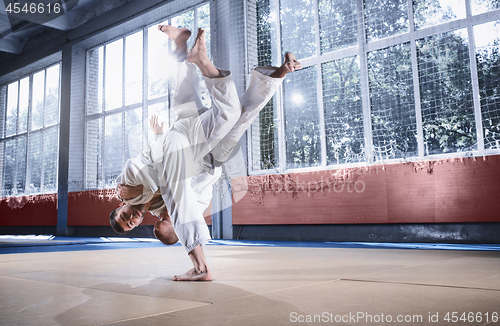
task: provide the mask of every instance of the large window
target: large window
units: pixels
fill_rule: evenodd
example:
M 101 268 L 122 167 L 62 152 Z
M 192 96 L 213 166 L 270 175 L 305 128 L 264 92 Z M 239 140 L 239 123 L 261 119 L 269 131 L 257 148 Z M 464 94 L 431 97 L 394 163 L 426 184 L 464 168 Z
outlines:
M 3 114 L 4 118 L 0 136 L 0 178 L 1 196 L 9 196 L 57 192 L 57 170 L 58 154 L 59 120 L 60 72 L 60 64 L 56 64 L 12 82 L 2 87 L 0 91 L 4 100 Z
M 333 0 L 257 0 L 258 61 L 260 65 L 279 64 L 287 51 L 293 52 L 304 65 L 303 70 L 287 76 L 280 91 L 264 109 L 251 130 L 251 169 L 255 174 L 263 171 L 282 172 L 305 167 L 320 167 L 454 156 L 498 154 L 500 148 L 500 3 L 495 0 L 375 0 L 354 1 Z
M 174 49 L 167 36 L 158 30 L 158 24 L 169 24 L 188 28 L 194 33 L 188 42 L 189 49 L 193 44 L 197 28 L 204 28 L 207 33 L 207 46 L 210 50 L 210 4 L 203 4 L 175 16 L 166 18 L 142 29 L 87 51 L 86 120 L 85 189 L 93 189 L 113 186 L 116 178 L 120 173 L 126 160 L 135 157 L 153 141 L 153 135 L 149 128 L 148 119 L 155 113 L 167 128 L 175 118 L 170 109 L 170 99 L 175 88 L 173 79 L 176 63 L 175 59 L 169 55 Z M 210 107 L 210 98 L 202 88 L 203 104 Z

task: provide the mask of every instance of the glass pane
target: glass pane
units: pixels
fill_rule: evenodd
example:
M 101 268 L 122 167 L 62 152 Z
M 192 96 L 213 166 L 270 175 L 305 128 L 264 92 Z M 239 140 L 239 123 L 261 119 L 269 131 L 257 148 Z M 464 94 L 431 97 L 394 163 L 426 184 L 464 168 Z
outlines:
M 86 87 L 86 109 L 87 115 L 101 112 L 103 103 L 102 104 L 103 90 L 103 51 L 104 47 L 100 46 L 98 49 L 94 49 L 87 51 L 87 68 L 86 76 L 87 80 Z
M 18 95 L 19 89 L 18 82 L 15 82 L 8 85 L 7 104 L 6 122 L 5 129 L 5 136 L 13 135 L 17 133 L 16 129 L 17 121 Z
M 194 44 L 194 42 L 196 34 L 194 22 L 194 10 L 190 10 L 190 11 L 184 13 L 180 15 L 176 16 L 171 19 L 171 25 L 176 27 L 180 27 L 187 28 L 191 31 L 193 32 L 193 36 L 189 38 L 187 43 L 189 50 Z
M 58 128 L 51 128 L 51 129 L 44 131 L 44 146 L 44 157 L 43 161 L 44 167 L 43 192 L 55 192 L 57 189 L 57 172 L 58 150 Z
M 167 132 L 169 125 L 168 102 L 163 102 L 165 103 L 159 103 L 154 105 L 150 105 L 148 108 L 148 143 L 152 145 L 155 141 L 155 137 L 150 127 L 149 126 L 149 120 L 153 115 L 157 115 L 158 116 L 158 120 L 160 124 L 163 123 L 163 129 L 164 133 Z
M 500 21 L 474 26 L 474 31 L 476 51 L 476 59 L 478 70 L 480 98 L 483 126 L 485 149 L 500 149 L 500 84 L 499 80 L 500 72 Z
M 257 0 L 257 5 L 256 9 L 257 13 L 257 27 L 258 65 L 263 66 L 267 66 L 272 65 L 272 42 L 273 40 L 272 35 L 275 24 L 271 22 L 273 21 L 270 8 L 269 0 Z
M 172 67 L 176 65 L 176 62 L 169 53 L 168 38 L 166 34 L 158 30 L 157 25 L 153 25 L 148 30 L 148 95 L 150 99 L 162 96 L 167 95 L 168 91 L 168 80 L 172 73 Z M 168 21 L 160 23 L 163 24 L 168 24 Z
M 407 43 L 376 51 L 370 52 L 368 56 L 369 82 L 373 141 L 373 153 L 375 160 L 380 160 L 398 158 L 404 158 L 410 156 L 418 156 L 417 133 L 412 69 L 410 44 Z
M 279 121 L 278 118 L 277 107 L 275 106 L 276 96 L 274 96 L 264 107 L 261 111 L 257 120 L 252 123 L 251 132 L 252 165 L 254 170 L 260 170 L 274 169 L 279 167 L 279 159 L 278 155 L 279 151 L 278 126 Z
M 426 155 L 472 150 L 476 149 L 476 134 L 468 48 L 467 32 L 465 29 L 424 38 L 417 41 L 417 49 L 419 72 L 424 140 Z
M 294 168 L 316 166 L 321 164 L 321 145 L 319 123 L 319 111 L 317 105 L 317 76 L 316 67 L 314 66 L 287 75 L 284 81 L 284 108 L 286 125 L 285 126 L 285 132 L 287 168 Z
M 143 69 L 142 71 L 143 61 L 143 34 L 141 30 L 140 32 L 136 33 L 125 38 L 125 56 L 126 60 L 125 69 L 125 105 L 128 105 L 141 102 L 142 100 L 142 77 Z
M 342 48 L 354 45 L 356 45 L 358 41 L 357 24 L 357 15 L 356 2 L 349 0 L 333 1 L 335 0 L 319 0 L 319 16 L 321 47 L 321 52 L 325 53 Z
M 25 192 L 26 174 L 26 154 L 27 146 L 26 142 L 27 136 L 21 136 L 16 139 L 16 159 L 15 163 L 16 175 L 16 188 L 17 194 L 21 194 Z
M 103 142 L 102 133 L 102 126 L 103 118 L 99 119 L 93 120 L 87 122 L 86 131 L 86 188 L 89 189 L 100 188 L 104 186 L 102 180 L 102 146 Z
M 20 85 L 19 108 L 19 122 L 18 131 L 19 133 L 27 131 L 27 124 L 29 104 L 29 77 L 26 77 L 20 81 Z
M 373 40 L 378 39 L 404 33 L 409 31 L 407 0 L 365 0 L 365 15 L 367 34 L 367 40 Z
M 325 115 L 325 123 L 327 154 L 327 162 L 329 165 L 334 164 L 341 164 L 365 161 L 363 123 L 363 111 L 361 98 L 360 77 L 360 66 L 358 57 L 350 57 L 322 64 L 323 86 L 323 99 Z
M 478 14 L 483 13 L 494 10 L 500 8 L 500 1 L 496 0 L 471 0 L 472 12 L 473 16 Z
M 197 26 L 204 29 L 206 33 L 205 38 L 206 38 L 207 52 L 209 58 L 211 58 L 211 40 L 210 19 L 210 4 L 208 3 L 198 8 L 197 9 Z
M 28 186 L 27 193 L 39 193 L 41 189 L 42 165 L 43 146 L 42 141 L 42 135 L 41 131 L 36 133 L 30 134 L 29 148 L 28 155 L 29 169 L 30 173 L 29 176 L 30 183 Z
M 427 0 L 413 0 L 413 6 L 415 29 L 419 29 L 436 25 L 458 19 L 462 19 L 466 17 L 465 0 L 435 0 L 431 1 Z
M 316 48 L 314 8 L 314 2 L 311 0 L 289 0 L 281 2 L 281 26 L 282 52 L 291 52 L 298 58 L 309 57 L 316 54 Z
M 43 127 L 43 111 L 44 103 L 45 81 L 45 71 L 40 71 L 42 72 L 36 73 L 33 77 L 32 102 L 31 125 L 31 129 L 37 129 Z
M 105 117 L 105 136 L 104 159 L 104 172 L 105 186 L 114 186 L 116 177 L 120 174 L 124 163 L 122 160 L 123 154 L 123 143 L 122 120 L 122 115 L 118 114 Z
M 45 126 L 49 126 L 58 123 L 59 117 L 59 83 L 60 77 L 59 68 L 59 64 L 47 69 L 46 88 L 46 97 L 44 117 Z
M 259 118 L 254 121 L 250 129 L 251 137 L 251 163 L 254 170 L 264 170 L 278 168 L 279 164 L 278 119 L 276 101 L 275 95 L 265 106 L 259 114 Z M 271 10 L 270 5 L 270 0 L 258 0 L 256 4 L 257 20 L 257 49 L 258 65 L 263 66 L 271 66 L 277 60 L 273 60 L 273 51 L 275 51 L 274 41 L 276 36 L 276 12 Z
M 3 191 L 2 196 L 9 196 L 13 194 L 14 190 L 15 177 L 16 157 L 15 158 L 16 139 L 11 139 L 4 142 L 4 158 L 3 181 Z
M 105 95 L 104 93 L 105 101 L 105 110 L 111 110 L 122 106 L 122 94 L 123 60 L 123 39 L 120 39 L 105 46 Z
M 138 156 L 142 150 L 143 131 L 142 116 L 142 107 L 137 109 L 125 112 L 125 140 L 126 144 L 125 149 L 125 159 L 133 158 Z M 165 133 L 167 128 L 164 128 Z M 149 120 L 148 123 L 149 126 Z

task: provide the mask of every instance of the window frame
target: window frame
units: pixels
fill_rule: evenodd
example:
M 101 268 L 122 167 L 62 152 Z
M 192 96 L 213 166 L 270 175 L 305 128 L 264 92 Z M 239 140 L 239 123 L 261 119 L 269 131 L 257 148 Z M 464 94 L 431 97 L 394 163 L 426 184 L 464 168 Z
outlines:
M 1 129 L 0 140 L 2 153 L 0 171 L 0 197 L 20 196 L 53 193 L 57 193 L 58 189 L 59 143 L 59 133 L 61 110 L 61 101 L 62 61 L 57 59 L 55 62 L 44 64 L 42 68 L 39 68 L 28 73 L 24 73 L 19 77 L 12 79 L 0 86 L 5 95 L 3 111 L 3 118 Z M 56 151 L 57 155 L 55 163 L 55 190 L 45 190 L 45 156 L 41 152 L 40 183 L 40 187 L 38 191 L 28 192 L 31 181 L 31 171 L 30 144 L 30 139 L 35 135 L 41 134 L 42 149 L 44 146 L 45 132 L 56 129 L 57 139 L 57 146 Z M 24 153 L 24 160 L 25 164 L 24 171 L 24 190 L 18 194 L 16 187 L 19 172 L 16 168 L 13 178 L 13 187 L 10 194 L 6 194 L 6 190 L 4 188 L 5 156 L 5 143 L 10 140 L 15 140 L 15 151 L 17 156 L 18 146 L 17 138 L 26 137 L 26 149 Z M 46 103 L 47 89 L 47 70 L 59 66 L 58 91 L 58 115 L 56 121 L 51 124 L 45 124 Z M 32 117 L 33 107 L 33 91 L 34 75 L 44 71 L 43 109 L 42 122 L 42 127 L 34 129 Z M 7 109 L 9 99 L 8 92 L 8 86 L 17 82 L 16 125 L 16 132 L 6 137 Z M 19 131 L 19 111 L 21 91 L 21 81 L 28 77 L 28 109 L 26 121 L 26 131 Z
M 168 117 L 165 123 L 164 130 L 170 126 L 173 118 L 173 112 L 171 112 L 171 101 L 174 91 L 170 79 L 167 83 L 167 90 L 166 95 L 150 98 L 148 86 L 148 30 L 153 26 L 167 22 L 171 25 L 172 19 L 190 11 L 194 11 L 194 30 L 198 29 L 198 9 L 206 5 L 210 5 L 210 1 L 204 1 L 154 20 L 154 22 L 145 24 L 128 32 L 85 49 L 85 63 L 86 69 L 85 78 L 86 82 L 85 91 L 84 137 L 83 174 L 83 189 L 87 190 L 113 188 L 115 186 L 107 183 L 105 179 L 105 149 L 106 117 L 121 114 L 122 131 L 124 131 L 125 121 L 126 117 L 125 113 L 142 107 L 142 151 L 148 148 L 148 132 L 149 128 L 148 119 L 148 111 L 149 107 L 155 105 L 168 102 Z M 106 62 L 105 51 L 105 46 L 121 39 L 123 40 L 122 85 L 122 106 L 117 108 L 106 110 L 104 106 L 105 96 L 105 80 L 103 79 L 102 86 L 103 102 L 100 112 L 92 113 L 88 114 L 88 91 L 89 83 L 87 74 L 89 70 L 88 53 L 97 49 L 103 46 L 103 74 L 105 77 Z M 137 103 L 125 105 L 125 87 L 126 75 L 125 71 L 126 53 L 126 37 L 134 34 L 142 31 L 142 100 Z M 101 159 L 100 170 L 101 178 L 95 181 L 95 187 L 89 187 L 87 164 L 88 139 L 87 130 L 87 125 L 89 121 L 98 121 L 102 119 L 101 124 L 102 128 L 100 136 L 101 137 L 100 152 Z M 121 161 L 123 166 L 127 160 L 125 151 L 122 147 L 122 156 Z M 170 41 L 168 45 L 169 52 L 173 49 Z M 125 134 L 123 133 L 123 146 L 125 146 Z
M 405 161 L 428 160 L 469 156 L 481 156 L 499 154 L 500 149 L 485 149 L 484 144 L 483 126 L 480 103 L 475 41 L 474 26 L 500 20 L 500 8 L 473 15 L 471 0 L 465 0 L 466 17 L 415 30 L 412 0 L 407 0 L 409 32 L 369 41 L 367 37 L 364 0 L 356 0 L 358 44 L 331 51 L 323 54 L 320 49 L 321 45 L 319 23 L 319 0 L 314 0 L 314 5 L 316 54 L 308 57 L 297 58 L 305 68 L 316 66 L 317 72 L 317 91 L 321 138 L 321 165 L 312 167 L 287 168 L 285 133 L 285 112 L 282 86 L 277 93 L 274 104 L 277 114 L 274 118 L 277 123 L 278 142 L 277 159 L 275 168 L 261 169 L 259 164 L 252 162 L 255 157 L 259 157 L 261 163 L 260 153 L 254 153 L 254 148 L 260 151 L 260 136 L 258 123 L 252 125 L 253 132 L 249 133 L 247 141 L 249 162 L 249 175 L 257 175 L 275 173 L 287 173 L 313 171 L 380 164 L 389 164 Z M 416 41 L 431 36 L 456 31 L 461 29 L 467 29 L 469 53 L 469 62 L 472 84 L 473 101 L 476 130 L 477 150 L 425 155 L 418 63 Z M 405 43 L 410 43 L 414 98 L 416 118 L 418 155 L 404 158 L 388 158 L 378 161 L 374 159 L 374 152 L 367 57 L 370 52 Z M 322 100 L 323 92 L 321 68 L 322 64 L 351 56 L 358 56 L 360 63 L 361 94 L 363 111 L 363 118 L 365 145 L 365 161 L 356 163 L 336 164 L 327 164 L 325 128 L 325 118 Z M 275 54 L 282 56 L 281 33 L 281 19 L 280 4 L 286 0 L 270 0 L 269 5 L 272 12 L 277 13 L 274 20 L 275 34 L 271 33 L 272 62 L 276 66 L 281 59 Z M 258 141 L 258 145 L 253 144 Z

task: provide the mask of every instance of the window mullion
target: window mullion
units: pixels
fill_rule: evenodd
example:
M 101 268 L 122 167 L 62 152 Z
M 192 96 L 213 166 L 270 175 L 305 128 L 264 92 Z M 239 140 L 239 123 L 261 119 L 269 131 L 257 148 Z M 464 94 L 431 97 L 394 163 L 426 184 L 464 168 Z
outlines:
M 44 190 L 44 168 L 45 164 L 44 160 L 45 160 L 44 154 L 45 144 L 44 134 L 45 130 L 45 116 L 46 102 L 47 80 L 47 71 L 45 68 L 44 75 L 44 95 L 42 115 L 43 119 L 42 126 L 42 130 L 40 131 L 41 137 L 42 150 L 41 153 L 41 162 L 40 190 L 41 192 L 43 188 Z
M 170 127 L 172 124 L 172 118 L 171 114 L 172 110 L 172 78 L 167 78 L 167 94 L 168 108 L 167 112 L 168 126 Z M 167 49 L 168 53 L 172 53 L 172 42 L 168 42 L 167 45 Z M 172 17 L 168 18 L 168 24 L 172 26 L 172 20 L 171 18 Z
M 409 19 L 410 33 L 412 37 L 410 43 L 411 51 L 412 73 L 413 82 L 413 86 L 415 105 L 415 110 L 417 134 L 418 156 L 421 160 L 425 155 L 424 141 L 423 130 L 423 125 L 421 105 L 421 100 L 419 78 L 418 61 L 416 49 L 416 36 L 414 24 L 413 9 L 413 0 L 408 0 L 407 3 L 408 7 Z
M 323 101 L 322 68 L 321 64 L 317 64 L 316 67 L 317 74 L 316 75 L 317 99 L 318 110 L 319 118 L 320 138 L 321 150 L 321 166 L 327 166 L 327 160 L 326 142 L 325 119 L 325 115 Z M 319 15 L 319 11 L 318 0 L 314 1 L 314 9 L 315 27 L 316 31 L 315 35 L 316 47 L 316 56 L 319 57 L 321 56 L 320 32 Z
M 15 134 L 17 135 L 19 132 L 19 105 L 20 101 L 21 83 L 21 78 L 18 82 L 17 80 L 17 88 L 18 86 L 17 97 L 16 114 L 16 123 Z
M 40 180 L 40 188 L 39 190 L 41 193 L 43 188 L 44 190 L 44 165 L 45 167 L 44 160 L 45 156 L 44 158 L 45 141 L 44 136 L 45 131 L 43 128 L 40 132 L 41 136 L 41 146 L 42 150 L 40 156 L 41 154 L 41 165 L 40 169 L 41 173 Z
M 17 101 L 16 122 L 16 126 L 15 135 L 16 133 L 15 142 L 16 143 L 15 147 L 16 153 L 15 151 L 16 163 L 18 160 L 18 144 L 20 138 L 22 138 L 18 135 L 19 131 L 19 108 L 21 88 L 20 86 L 21 84 L 21 78 L 17 83 L 18 85 Z M 27 177 L 28 171 L 28 139 L 29 139 L 27 134 L 26 137 L 26 150 L 24 153 L 25 165 L 24 170 L 25 168 L 25 182 Z M 17 179 L 19 175 L 18 172 L 18 165 L 16 165 L 15 170 L 15 179 L 14 186 L 17 192 Z M 27 191 L 26 190 L 26 182 L 25 184 L 25 188 L 23 192 Z
M 105 139 L 106 132 L 106 128 L 105 119 L 103 116 L 101 119 L 102 144 L 101 147 L 101 167 L 100 165 L 102 186 L 104 187 L 106 182 L 105 179 L 105 155 L 106 137 Z M 103 61 L 102 59 L 103 68 L 102 72 L 103 74 L 102 91 L 102 95 L 101 112 L 103 113 L 105 112 L 106 90 L 106 62 L 107 50 L 106 52 L 107 47 L 103 45 Z M 97 177 L 97 185 L 99 188 L 99 181 Z
M 0 158 L 0 197 L 4 197 L 4 182 L 3 184 L 4 179 L 3 170 L 4 172 L 5 150 L 4 133 L 6 122 L 6 116 L 7 112 L 6 111 L 8 100 L 8 86 L 0 86 L 0 99 L 3 92 L 5 92 L 4 102 L 0 100 Z
M 33 101 L 32 102 L 33 92 L 33 74 L 30 74 L 28 78 L 28 107 L 27 118 L 26 137 L 27 141 L 26 146 L 26 183 L 27 185 L 31 184 L 31 167 L 28 161 L 29 159 L 28 153 L 29 153 L 31 137 L 30 138 L 31 122 L 31 116 Z
M 282 172 L 286 171 L 286 149 L 285 126 L 286 122 L 285 119 L 283 103 L 283 86 L 281 86 L 276 94 L 276 101 L 277 115 L 278 137 L 278 166 L 277 168 L 278 172 Z M 281 23 L 280 4 L 280 0 L 270 0 L 270 6 L 274 7 L 274 11 L 277 16 L 275 20 L 274 19 L 276 26 L 270 30 L 275 31 L 274 40 L 276 40 L 276 44 L 271 51 L 273 60 L 275 60 L 272 64 L 276 66 L 279 66 L 281 55 Z M 271 40 L 273 39 L 273 35 L 271 33 Z
M 17 83 L 18 90 L 17 91 L 16 117 L 15 136 L 15 153 L 16 163 L 18 160 L 18 143 L 21 136 L 19 136 L 19 109 L 21 85 L 21 81 L 20 79 Z M 28 168 L 27 170 L 28 148 L 28 138 L 26 135 L 26 150 L 24 154 L 25 164 L 25 181 Z M 19 174 L 18 173 L 18 165 L 16 165 L 15 168 L 15 177 L 14 186 L 17 192 L 17 178 Z
M 363 120 L 365 144 L 365 149 L 366 163 L 373 163 L 373 147 L 370 104 L 369 87 L 369 82 L 366 47 L 366 38 L 365 29 L 363 0 L 357 0 L 358 20 L 358 41 L 360 61 L 360 80 L 363 114 Z
M 473 92 L 473 97 L 474 111 L 476 131 L 477 143 L 477 150 L 484 155 L 484 136 L 482 118 L 479 85 L 477 65 L 475 52 L 476 52 L 474 31 L 472 23 L 470 18 L 472 15 L 471 5 L 470 0 L 466 0 L 466 7 L 467 27 L 469 43 L 469 53 L 470 69 Z
M 125 92 L 126 82 L 125 84 L 126 76 L 126 39 L 124 36 L 123 40 L 122 53 L 122 99 L 121 107 L 123 108 L 125 105 Z M 126 160 L 125 157 L 126 141 L 125 137 L 126 138 L 125 134 L 126 128 L 125 123 L 126 125 L 126 113 L 127 112 L 123 111 L 122 116 L 122 154 L 121 152 L 122 157 L 121 158 L 122 166 L 124 166 Z
M 142 82 L 142 117 L 143 121 L 142 126 L 143 139 L 142 146 L 143 150 L 146 150 L 148 146 L 148 138 L 147 140 L 148 132 L 148 36 L 148 28 L 147 26 L 143 28 L 143 56 Z M 143 122 L 146 121 L 146 123 Z
M 45 126 L 45 115 L 46 101 L 47 83 L 47 71 L 45 68 L 44 73 L 44 87 L 43 96 L 42 115 L 42 120 L 41 125 L 43 129 Z

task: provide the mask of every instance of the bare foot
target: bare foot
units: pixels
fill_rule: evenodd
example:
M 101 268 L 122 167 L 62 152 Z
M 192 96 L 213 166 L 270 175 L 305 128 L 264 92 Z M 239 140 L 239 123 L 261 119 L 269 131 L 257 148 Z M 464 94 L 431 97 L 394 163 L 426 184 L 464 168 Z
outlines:
M 197 64 L 202 63 L 205 61 L 209 60 L 207 53 L 206 43 L 205 36 L 205 32 L 202 28 L 198 28 L 198 33 L 196 37 L 195 43 L 192 48 L 189 52 L 187 57 L 187 61 Z
M 205 37 L 205 31 L 201 28 L 199 28 L 195 43 L 192 48 L 187 55 L 186 60 L 197 65 L 203 75 L 207 77 L 212 78 L 220 77 L 220 72 L 213 64 L 208 57 L 207 52 Z
M 177 50 L 181 50 L 187 52 L 187 45 L 186 43 L 190 36 L 191 36 L 191 32 L 189 29 L 185 28 L 179 28 L 169 25 L 158 25 L 158 29 L 163 32 L 167 34 L 169 38 L 175 42 L 177 49 Z
M 290 52 L 285 53 L 285 60 L 281 67 L 280 67 L 274 72 L 270 75 L 271 77 L 276 78 L 283 78 L 289 73 L 302 69 L 302 67 L 301 63 L 297 61 L 296 57 Z
M 212 281 L 212 276 L 210 271 L 208 270 L 204 272 L 196 272 L 195 267 L 190 270 L 182 275 L 177 275 L 172 278 L 173 281 Z

